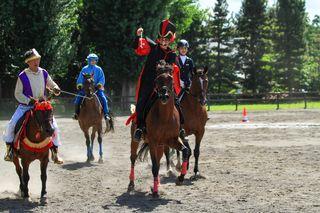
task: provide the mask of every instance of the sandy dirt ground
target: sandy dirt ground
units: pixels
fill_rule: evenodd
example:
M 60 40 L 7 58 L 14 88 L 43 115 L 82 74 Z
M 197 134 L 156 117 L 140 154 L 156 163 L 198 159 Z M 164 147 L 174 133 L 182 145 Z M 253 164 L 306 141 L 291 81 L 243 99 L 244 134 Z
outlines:
M 86 151 L 84 138 L 77 122 L 67 118 L 58 118 L 63 143 L 61 154 L 65 161 L 64 165 L 60 166 L 50 163 L 48 169 L 48 203 L 44 205 L 39 204 L 39 199 L 41 187 L 40 174 L 38 161 L 32 164 L 30 174 L 31 178 L 30 183 L 31 201 L 25 201 L 18 197 L 18 180 L 13 164 L 2 161 L 5 146 L 1 143 L 0 150 L 0 212 L 148 212 L 320 212 L 320 110 L 297 110 L 281 111 L 249 112 L 250 123 L 241 123 L 241 112 L 211 112 L 204 138 L 202 142 L 199 167 L 201 172 L 206 178 L 193 181 L 189 179 L 192 174 L 194 158 L 191 158 L 191 166 L 184 185 L 180 186 L 175 186 L 175 178 L 167 175 L 163 158 L 160 174 L 161 178 L 160 199 L 153 199 L 150 195 L 150 187 L 152 183 L 151 162 L 139 162 L 136 167 L 136 190 L 132 193 L 127 193 L 128 180 L 130 165 L 129 155 L 130 131 L 124 124 L 126 117 L 116 117 L 116 133 L 104 136 L 104 163 L 99 165 L 96 161 L 90 164 L 86 163 Z M 2 119 L 0 126 L 1 133 L 8 121 Z M 96 142 L 95 155 L 97 160 L 98 151 Z M 190 137 L 192 148 L 194 145 L 193 137 Z

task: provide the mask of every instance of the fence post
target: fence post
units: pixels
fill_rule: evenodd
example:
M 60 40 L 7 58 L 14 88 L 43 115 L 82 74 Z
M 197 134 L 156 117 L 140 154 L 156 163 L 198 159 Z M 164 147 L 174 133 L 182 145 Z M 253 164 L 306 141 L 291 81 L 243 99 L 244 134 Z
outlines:
M 279 94 L 276 95 L 276 100 L 277 106 L 276 110 L 279 110 L 280 106 L 279 108 Z
M 307 109 L 307 102 L 306 93 L 304 93 L 304 109 Z
M 236 106 L 235 111 L 238 111 L 238 102 L 237 95 L 235 95 L 235 104 Z

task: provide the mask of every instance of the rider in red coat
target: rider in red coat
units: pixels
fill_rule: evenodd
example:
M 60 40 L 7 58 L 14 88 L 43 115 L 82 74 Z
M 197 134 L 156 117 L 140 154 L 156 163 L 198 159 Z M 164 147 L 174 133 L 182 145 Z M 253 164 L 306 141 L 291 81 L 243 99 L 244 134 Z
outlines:
M 155 42 L 148 38 L 142 36 L 143 28 L 139 28 L 137 31 L 137 36 L 134 43 L 134 48 L 137 55 L 142 56 L 147 56 L 147 59 L 142 71 L 140 74 L 136 93 L 137 107 L 136 105 L 137 121 L 137 128 L 134 134 L 134 139 L 136 142 L 140 142 L 145 126 L 145 118 L 144 113 L 146 104 L 151 96 L 153 91 L 154 85 L 153 83 L 156 77 L 156 65 L 160 60 L 164 60 L 168 63 L 174 65 L 174 76 L 177 76 L 179 79 L 179 68 L 174 64 L 176 59 L 176 53 L 168 46 L 173 42 L 175 38 L 175 34 L 176 28 L 169 20 L 165 20 L 161 22 L 157 40 Z M 180 80 L 176 80 L 174 84 L 176 93 L 180 93 Z M 180 135 L 184 136 L 184 131 L 181 127 Z

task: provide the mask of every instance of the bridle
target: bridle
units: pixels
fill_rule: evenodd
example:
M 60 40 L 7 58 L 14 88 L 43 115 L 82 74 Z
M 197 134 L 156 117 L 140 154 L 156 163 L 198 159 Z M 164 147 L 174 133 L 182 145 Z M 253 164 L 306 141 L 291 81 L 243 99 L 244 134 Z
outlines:
M 155 86 L 154 91 L 157 95 L 158 98 L 165 98 L 166 94 L 168 96 L 170 96 L 166 98 L 168 98 L 173 94 L 173 87 L 169 88 L 168 86 L 163 86 L 159 88 L 160 87 Z M 173 79 L 173 76 L 167 72 L 163 72 L 157 76 L 154 81 L 155 85 L 157 85 L 157 80 L 158 82 L 159 78 L 165 75 L 166 75 L 170 78 Z

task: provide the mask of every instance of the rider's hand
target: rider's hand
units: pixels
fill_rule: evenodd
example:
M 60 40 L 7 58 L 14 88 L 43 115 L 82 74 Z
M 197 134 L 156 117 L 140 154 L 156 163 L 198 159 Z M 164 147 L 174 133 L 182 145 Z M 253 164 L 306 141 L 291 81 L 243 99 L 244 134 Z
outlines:
M 29 106 L 33 106 L 38 100 L 33 98 L 34 97 L 30 97 L 30 100 L 28 104 Z
M 99 84 L 96 86 L 96 89 L 101 90 L 103 90 L 103 85 Z
M 136 32 L 137 36 L 141 37 L 143 32 L 143 28 L 140 27 Z
M 82 89 L 82 85 L 78 85 L 77 88 L 78 91 Z
M 60 95 L 61 91 L 61 89 L 57 87 L 55 87 L 54 89 L 53 87 L 53 92 L 56 96 Z

